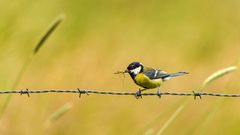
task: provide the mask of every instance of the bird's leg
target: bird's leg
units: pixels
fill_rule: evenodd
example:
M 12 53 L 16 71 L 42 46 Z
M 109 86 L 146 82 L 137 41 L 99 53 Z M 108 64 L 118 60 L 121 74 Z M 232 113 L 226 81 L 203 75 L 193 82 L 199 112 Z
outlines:
M 159 88 L 158 86 L 157 91 L 157 95 L 160 99 L 161 97 L 160 86 Z
M 145 88 L 143 89 L 139 89 L 135 94 L 135 98 L 137 99 L 142 98 L 141 92 L 148 89 Z

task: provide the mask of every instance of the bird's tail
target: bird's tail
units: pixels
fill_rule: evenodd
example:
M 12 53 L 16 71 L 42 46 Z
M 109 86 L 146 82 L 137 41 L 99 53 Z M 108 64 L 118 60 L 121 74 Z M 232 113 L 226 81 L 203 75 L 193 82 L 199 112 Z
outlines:
M 173 77 L 184 75 L 189 73 L 187 72 L 179 72 L 175 73 L 169 74 L 170 75 L 163 79 L 165 80 L 163 81 L 171 79 Z
M 178 72 L 176 73 L 170 74 L 169 77 L 181 76 L 182 75 L 188 74 L 188 72 Z

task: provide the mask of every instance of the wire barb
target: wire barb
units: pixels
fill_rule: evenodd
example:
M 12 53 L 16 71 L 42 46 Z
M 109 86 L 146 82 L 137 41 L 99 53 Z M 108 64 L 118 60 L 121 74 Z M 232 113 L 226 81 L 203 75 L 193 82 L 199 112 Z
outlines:
M 201 100 L 201 93 L 195 93 L 195 91 L 191 91 L 193 92 L 194 99 L 195 101 L 198 96 Z
M 79 88 L 77 88 L 77 89 L 79 93 L 79 98 L 81 98 L 81 94 L 82 94 Z
M 28 96 L 29 97 L 30 97 L 29 90 L 28 91 L 27 87 L 25 91 L 21 90 L 20 93 L 20 95 L 27 94 Z
M 81 98 L 81 95 L 84 94 L 88 95 L 89 96 L 88 92 L 84 90 L 80 90 L 78 87 L 77 89 L 79 93 L 79 98 Z

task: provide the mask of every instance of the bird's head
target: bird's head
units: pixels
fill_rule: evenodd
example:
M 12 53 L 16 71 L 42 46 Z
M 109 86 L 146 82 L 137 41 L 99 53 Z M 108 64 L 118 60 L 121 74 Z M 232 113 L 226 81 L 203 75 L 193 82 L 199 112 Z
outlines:
M 143 67 L 142 63 L 138 62 L 133 62 L 131 63 L 130 63 L 125 71 L 126 72 L 130 74 L 130 75 L 134 75 L 134 76 L 142 72 L 143 72 Z

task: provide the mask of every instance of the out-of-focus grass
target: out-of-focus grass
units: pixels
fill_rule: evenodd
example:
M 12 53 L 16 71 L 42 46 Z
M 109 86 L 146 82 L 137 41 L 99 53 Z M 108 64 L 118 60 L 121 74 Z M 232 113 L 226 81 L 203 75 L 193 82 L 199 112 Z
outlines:
M 166 129 L 177 117 L 184 107 L 183 105 L 182 105 L 177 108 L 177 109 L 172 115 L 169 119 L 167 122 L 166 120 L 166 122 L 156 134 L 159 135 L 163 134 L 163 133 Z
M 32 54 L 31 52 L 25 62 L 21 68 L 20 72 L 17 74 L 16 78 L 13 83 L 11 87 L 10 88 L 10 89 L 15 90 L 21 80 L 22 76 L 23 76 L 27 69 L 27 68 L 32 61 L 34 57 L 38 52 L 49 37 L 52 33 L 58 26 L 62 21 L 63 19 L 63 15 L 60 16 L 55 20 L 53 24 L 51 24 L 47 31 L 44 34 L 37 43 L 35 47 L 32 52 Z M 3 104 L 3 106 L 0 110 L 0 118 L 1 118 L 4 112 L 10 101 L 11 97 L 11 95 L 8 95 L 7 99 L 6 100 Z
M 202 88 L 201 89 L 205 88 L 205 87 L 215 80 L 223 76 L 236 70 L 238 68 L 235 66 L 230 66 L 232 67 L 225 68 L 221 70 L 219 70 L 214 73 L 207 78 L 205 80 L 202 85 Z
M 41 51 L 41 55 L 37 55 L 20 82 L 17 89 L 56 89 L 67 89 L 86 88 L 100 90 L 136 91 L 138 88 L 129 77 L 125 78 L 123 86 L 121 79 L 112 72 L 125 69 L 130 62 L 138 60 L 146 65 L 162 69 L 168 72 L 185 71 L 191 72 L 188 76 L 174 78 L 162 86 L 163 91 L 192 91 L 210 74 L 221 68 L 235 64 L 239 57 L 239 34 L 240 29 L 239 2 L 234 0 L 226 1 L 201 0 L 193 1 L 158 1 L 154 0 L 148 1 L 112 1 L 108 0 L 98 1 L 94 0 L 66 1 L 27 0 L 11 1 L 1 0 L 0 5 L 0 44 L 0 89 L 9 89 L 28 55 L 32 51 L 33 45 L 38 39 L 39 34 L 57 14 L 65 12 L 66 16 L 65 22 L 48 42 L 49 45 L 44 47 Z M 141 100 L 136 100 L 132 97 L 104 96 L 92 95 L 78 99 L 78 95 L 39 94 L 29 97 L 14 95 L 0 123 L 0 134 L 104 134 L 132 134 L 138 132 L 163 111 L 168 109 L 177 102 L 184 103 L 184 99 L 192 100 L 185 106 L 183 111 L 173 123 L 165 130 L 164 134 L 185 134 L 192 129 L 199 130 L 192 127 L 202 118 L 207 117 L 208 110 L 218 102 L 218 98 L 206 97 L 201 100 L 193 100 L 188 97 L 162 97 L 162 99 L 145 97 Z M 213 117 L 206 122 L 208 126 L 204 132 L 211 134 L 239 134 L 238 122 L 240 118 L 238 108 L 238 99 L 231 99 L 223 98 L 224 102 L 220 104 L 221 109 L 216 109 Z M 230 92 L 238 93 L 239 86 L 238 82 L 239 70 L 232 75 L 231 82 L 228 82 L 229 76 L 220 79 L 207 88 L 208 92 Z M 56 108 L 67 102 L 73 102 L 73 108 L 48 129 L 44 128 L 45 121 Z M 150 130 L 158 131 L 175 111 L 162 115 L 159 121 L 152 124 Z M 1 95 L 3 101 L 7 96 Z M 228 91 L 224 88 L 228 85 Z M 142 134 L 146 133 L 145 129 Z
M 67 103 L 65 104 L 59 108 L 59 109 L 52 113 L 48 119 L 47 119 L 46 123 L 46 127 L 52 126 L 50 125 L 52 124 L 62 117 L 65 113 L 69 111 L 72 107 L 71 103 Z

